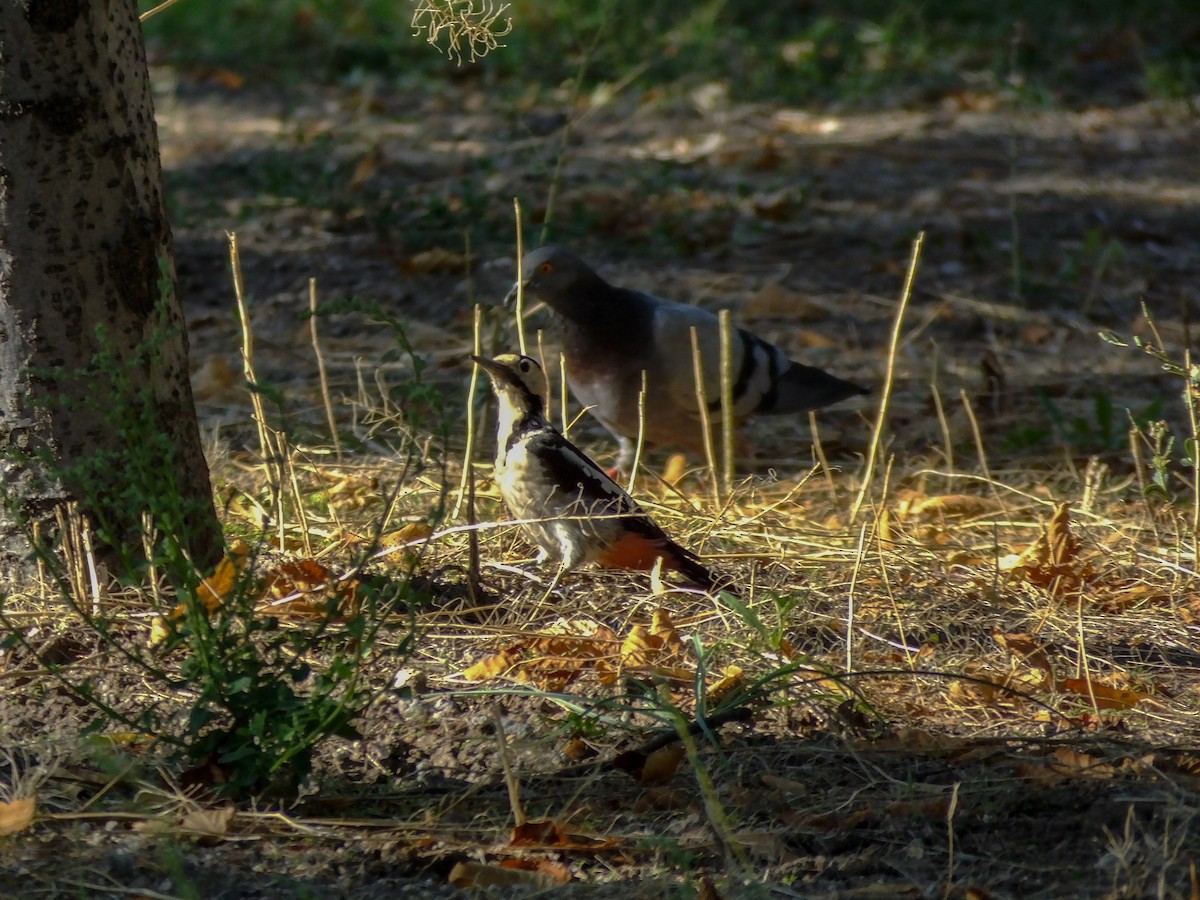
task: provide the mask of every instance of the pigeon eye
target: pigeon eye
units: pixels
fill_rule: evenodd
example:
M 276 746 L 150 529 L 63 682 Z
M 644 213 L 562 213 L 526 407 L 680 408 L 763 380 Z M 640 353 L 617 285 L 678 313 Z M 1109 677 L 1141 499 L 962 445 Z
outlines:
M 538 268 L 539 272 L 547 274 L 551 273 L 554 269 L 554 265 L 550 262 L 543 262 Z

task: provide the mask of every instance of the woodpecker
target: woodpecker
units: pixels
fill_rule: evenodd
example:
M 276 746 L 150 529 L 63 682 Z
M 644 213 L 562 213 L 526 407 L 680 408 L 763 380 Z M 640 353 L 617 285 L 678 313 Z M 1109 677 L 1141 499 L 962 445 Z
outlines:
M 546 303 L 561 339 L 570 390 L 619 441 L 618 468 L 626 472 L 632 461 L 640 427 L 647 446 L 675 445 L 696 453 L 703 453 L 703 435 L 696 389 L 690 328 L 695 327 L 702 361 L 710 424 L 720 421 L 720 330 L 718 317 L 707 310 L 610 284 L 578 257 L 562 247 L 546 246 L 528 253 L 522 261 L 524 294 Z M 783 350 L 746 330 L 734 328 L 731 343 L 734 416 L 739 421 L 759 414 L 798 414 L 866 393 L 870 390 L 789 358 Z M 643 370 L 646 374 L 646 416 L 638 414 Z M 507 299 L 511 302 L 518 288 L 515 284 Z
M 560 566 L 548 590 L 547 597 L 566 573 L 587 562 L 603 567 L 649 570 L 661 559 L 663 569 L 677 572 L 690 582 L 709 591 L 728 590 L 728 581 L 714 576 L 692 552 L 675 543 L 609 475 L 550 424 L 545 415 L 546 381 L 540 365 L 531 357 L 507 354 L 491 359 L 474 355 L 470 358 L 487 372 L 498 401 L 498 427 L 494 477 L 509 511 L 540 551 L 538 561 L 553 559 Z

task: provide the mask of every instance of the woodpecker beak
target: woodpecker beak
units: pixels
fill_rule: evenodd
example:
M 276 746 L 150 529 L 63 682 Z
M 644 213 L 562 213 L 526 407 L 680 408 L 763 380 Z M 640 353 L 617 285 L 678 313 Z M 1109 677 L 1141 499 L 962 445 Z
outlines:
M 502 375 L 505 371 L 503 366 L 494 360 L 484 357 L 476 355 L 470 355 L 470 359 L 491 375 Z

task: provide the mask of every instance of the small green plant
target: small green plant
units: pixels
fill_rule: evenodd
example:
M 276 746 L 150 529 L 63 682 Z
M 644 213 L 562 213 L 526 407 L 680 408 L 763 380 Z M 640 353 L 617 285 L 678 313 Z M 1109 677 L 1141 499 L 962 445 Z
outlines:
M 1151 342 L 1135 335 L 1129 342 L 1111 332 L 1100 332 L 1100 339 L 1121 348 L 1132 346 L 1154 359 L 1166 373 L 1178 377 L 1188 417 L 1188 432 L 1182 440 L 1183 457 L 1177 460 L 1173 456 L 1178 442 L 1176 431 L 1167 420 L 1157 417 L 1130 418 L 1130 437 L 1135 458 L 1140 458 L 1144 448 L 1148 455 L 1149 478 L 1143 478 L 1143 494 L 1173 503 L 1177 497 L 1173 486 L 1180 477 L 1187 481 L 1180 467 L 1190 475 L 1193 530 L 1200 531 L 1200 394 L 1200 365 L 1192 361 L 1190 351 L 1185 349 L 1182 361 L 1171 357 L 1148 309 L 1143 303 L 1143 314 L 1154 338 Z
M 96 710 L 91 729 L 98 732 L 115 725 L 151 736 L 191 765 L 207 764 L 220 791 L 235 797 L 291 793 L 308 772 L 314 747 L 330 737 L 354 738 L 354 721 L 376 695 L 363 678 L 383 631 L 399 631 L 394 649 L 401 660 L 413 649 L 417 635 L 412 615 L 420 600 L 404 573 L 394 579 L 363 574 L 367 550 L 338 579 L 326 571 L 325 604 L 311 603 L 300 616 L 278 615 L 262 607 L 271 575 L 260 557 L 265 538 L 253 549 L 231 551 L 211 583 L 204 583 L 178 537 L 190 507 L 170 478 L 173 448 L 156 423 L 157 410 L 149 391 L 137 391 L 130 373 L 155 351 L 164 333 L 160 324 L 134 360 L 120 360 L 106 349 L 97 354 L 88 375 L 98 387 L 90 394 L 123 438 L 120 452 L 102 452 L 59 468 L 58 475 L 80 489 L 83 508 L 100 511 L 90 520 L 77 519 L 65 532 L 93 534 L 97 546 L 109 547 L 119 560 L 121 604 L 112 603 L 113 590 L 79 590 L 78 571 L 89 571 L 94 563 L 80 544 L 28 534 L 57 594 L 81 625 L 130 670 L 157 687 L 148 700 L 114 695 L 107 686 L 44 657 L 40 663 L 64 688 Z M 0 597 L 0 625 L 6 646 L 21 645 L 35 657 L 39 652 L 6 608 L 12 597 Z M 130 601 L 156 611 L 159 634 L 150 642 L 124 611 Z M 110 519 L 102 511 L 127 505 L 144 511 L 139 534 L 130 534 L 127 523 Z M 88 492 L 114 491 L 114 482 L 125 494 L 113 502 L 88 504 Z M 118 466 L 124 476 L 118 482 L 105 476 Z M 42 460 L 51 473 L 55 463 Z

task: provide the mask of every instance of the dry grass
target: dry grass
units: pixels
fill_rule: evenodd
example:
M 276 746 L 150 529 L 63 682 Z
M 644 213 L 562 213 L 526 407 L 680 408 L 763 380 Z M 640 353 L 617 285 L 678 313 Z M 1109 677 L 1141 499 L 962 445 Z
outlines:
M 1180 378 L 1144 379 L 1145 357 L 1092 345 L 1094 326 L 1071 313 L 1000 301 L 993 282 L 969 296 L 919 269 L 917 298 L 896 338 L 893 372 L 882 369 L 898 296 L 864 289 L 852 296 L 852 340 L 829 328 L 837 346 L 818 361 L 876 385 L 896 376 L 886 418 L 869 406 L 820 413 L 818 434 L 805 420 L 757 421 L 749 430 L 759 454 L 714 501 L 717 476 L 702 466 L 664 480 L 665 459 L 650 453 L 633 492 L 672 536 L 739 580 L 745 611 L 723 598 L 656 586 L 647 574 L 580 572 L 566 578 L 552 603 L 540 602 L 552 572 L 535 570 L 488 477 L 493 413 L 476 407 L 473 471 L 463 465 L 467 436 L 457 424 L 441 439 L 432 410 L 413 405 L 411 359 L 378 364 L 387 345 L 362 318 L 333 316 L 319 331 L 324 380 L 307 328 L 298 351 L 253 303 L 247 319 L 260 330 L 257 377 L 288 384 L 288 420 L 264 412 L 279 460 L 268 473 L 255 426 L 239 380 L 205 394 L 205 417 L 221 424 L 211 458 L 229 534 L 266 535 L 275 556 L 310 556 L 340 573 L 373 539 L 431 519 L 433 536 L 419 545 L 380 553 L 370 571 L 406 572 L 410 555 L 429 601 L 416 618 L 423 635 L 411 657 L 398 661 L 385 637 L 368 673 L 382 693 L 361 723 L 364 740 L 321 749 L 311 793 L 285 812 L 239 809 L 224 840 L 177 850 L 187 864 L 117 865 L 145 840 L 128 822 L 155 820 L 179 831 L 160 797 L 142 806 L 137 791 L 163 791 L 158 756 L 119 743 L 97 754 L 38 661 L 6 651 L 0 682 L 0 726 L 24 748 L 53 747 L 66 766 L 41 787 L 40 830 L 16 851 L 26 888 L 64 891 L 68 878 L 45 860 L 79 859 L 69 877 L 100 892 L 170 879 L 174 893 L 255 887 L 282 897 L 295 885 L 261 885 L 254 871 L 285 867 L 304 888 L 350 896 L 385 896 L 396 880 L 438 897 L 453 861 L 517 857 L 561 861 L 576 879 L 571 892 L 589 896 L 694 896 L 701 870 L 712 874 L 723 896 L 1193 897 L 1197 835 L 1197 565 L 1190 471 L 1168 453 L 1170 503 L 1154 495 L 1154 440 L 1138 433 L 1087 455 L 1065 440 L 1021 441 L 1021 430 L 1041 414 L 1040 387 L 1066 420 L 1092 421 L 1091 388 L 1100 380 L 1131 408 L 1183 390 Z M 501 676 L 470 684 L 461 673 L 505 647 L 577 627 L 605 626 L 620 639 L 667 609 L 683 646 L 656 677 L 633 663 L 608 681 L 597 664 L 578 665 L 570 681 L 527 663 Z M 13 618 L 51 657 L 131 703 L 167 696 L 160 685 L 132 678 L 112 655 L 100 652 L 53 590 L 34 590 L 10 604 Z M 615 281 L 644 277 L 663 294 L 757 300 L 757 330 L 783 342 L 798 340 L 794 323 L 773 313 L 759 288 L 769 267 L 760 258 L 638 272 L 630 260 L 612 263 Z M 640 782 L 609 765 L 620 750 L 741 704 L 752 716 L 688 738 L 686 762 L 663 785 Z M 421 376 L 447 396 L 451 422 L 467 421 L 465 352 L 473 329 L 463 318 L 435 328 L 414 317 L 410 336 L 430 365 Z M 613 840 L 612 852 L 513 847 L 508 837 L 517 810 L 530 819 L 552 818 L 570 832 Z M 138 641 L 163 600 L 148 591 L 98 601 Z M 604 126 L 639 131 L 645 152 L 683 153 L 704 135 L 662 136 L 663 122 L 634 119 Z M 483 353 L 511 351 L 511 324 L 488 311 L 475 329 Z M 762 150 L 748 126 L 731 116 L 725 140 L 752 162 Z M 1162 317 L 1159 342 L 1178 356 L 1190 342 L 1186 320 Z M 907 263 L 907 237 L 879 266 L 898 289 Z M 583 419 L 572 436 L 603 460 L 612 447 Z M 730 665 L 741 668 L 743 694 L 706 695 Z M 581 155 L 611 170 L 617 144 L 599 138 Z M 866 141 L 881 158 L 939 153 L 885 142 Z M 855 159 L 857 118 L 826 153 Z M 833 201 L 813 212 L 826 229 L 850 215 Z M 566 209 L 580 207 L 581 175 L 567 169 Z M 842 315 L 841 297 L 816 295 L 827 316 Z M 1167 410 L 1174 434 L 1190 437 L 1186 415 Z M 601 655 L 622 670 L 621 644 L 609 642 Z M 1000 343 L 1003 351 L 981 379 L 979 360 Z M 880 449 L 869 481 L 862 460 L 872 443 Z M 327 431 L 331 415 L 341 431 L 341 460 Z M 625 186 L 599 198 L 606 208 L 625 201 Z M 388 688 L 402 665 L 411 695 Z M 920 129 L 897 115 L 892 137 Z M 366 874 L 336 880 L 330 865 Z M 94 601 L 84 564 L 81 599 Z M 862 228 L 878 210 L 853 210 Z
M 979 837 L 989 816 L 1006 817 L 1020 831 L 1029 803 L 1070 826 L 1073 805 L 1124 790 L 1140 794 L 1119 823 L 1101 815 L 1107 842 L 1100 873 L 1128 897 L 1180 882 L 1196 847 L 1193 743 L 1200 653 L 1194 652 L 1196 549 L 1188 509 L 1140 499 L 1137 487 L 1153 476 L 1140 470 L 1117 480 L 1100 468 L 917 467 L 892 454 L 871 484 L 860 485 L 852 457 L 842 456 L 844 470 L 827 472 L 815 458 L 780 476 L 757 466 L 716 505 L 708 468 L 692 469 L 672 484 L 643 473 L 636 494 L 667 532 L 737 579 L 748 613 L 703 592 L 657 587 L 645 574 L 580 572 L 568 577 L 551 603 L 541 601 L 551 573 L 518 564 L 529 550 L 507 518 L 483 460 L 474 463 L 474 526 L 466 514 L 436 522 L 432 537 L 415 548 L 382 550 L 370 568 L 401 570 L 414 553 L 433 602 L 418 616 L 423 638 L 405 668 L 420 672 L 424 696 L 503 706 L 537 753 L 517 753 L 508 781 L 524 785 L 535 818 L 587 819 L 586 831 L 635 847 L 638 834 L 670 832 L 667 843 L 630 852 L 642 874 L 673 879 L 683 859 L 705 859 L 731 896 L 754 896 L 750 886 L 800 878 L 814 849 L 854 861 L 850 871 L 828 881 L 842 897 L 856 896 L 854 867 L 878 874 L 864 845 L 894 847 L 891 885 L 899 894 L 991 884 L 1024 896 L 1059 896 L 1045 885 L 1083 876 L 1089 865 L 1027 859 L 1000 838 L 1012 863 L 989 857 Z M 458 434 L 443 448 L 412 428 L 398 406 L 367 387 L 338 413 L 346 445 L 365 447 L 385 433 L 424 453 L 398 472 L 393 456 L 348 450 L 340 463 L 326 446 L 290 438 L 270 471 L 256 453 L 230 454 L 214 460 L 230 532 L 256 530 L 265 511 L 289 510 L 264 537 L 285 555 L 312 556 L 336 572 L 375 534 L 386 535 L 444 505 L 463 477 Z M 635 666 L 611 683 L 584 672 L 566 684 L 533 665 L 472 685 L 459 674 L 501 646 L 561 633 L 563 620 L 600 622 L 621 636 L 667 609 L 679 633 L 703 647 L 710 685 L 727 665 L 741 668 L 754 724 L 734 726 L 716 753 L 702 737 L 687 743 L 692 774 L 678 774 L 672 784 L 699 778 L 700 811 L 683 788 L 615 783 L 603 765 L 562 781 L 563 712 L 576 711 L 602 761 L 620 744 L 700 710 L 691 684 L 654 681 Z M 275 840 L 374 842 L 380 839 L 437 841 L 445 860 L 506 830 L 506 808 L 491 764 L 479 787 L 441 799 L 407 788 L 403 811 L 369 823 L 317 814 L 279 819 L 238 814 L 240 833 Z M 1003 562 L 1037 543 L 1064 502 L 1071 505 L 1068 552 L 1045 563 L 1049 575 Z M 14 605 L 14 622 L 65 637 L 77 631 L 53 590 Z M 782 459 L 809 437 L 800 422 L 755 425 L 763 453 Z M 148 626 L 148 595 L 98 598 L 82 597 L 134 630 Z M 979 442 L 977 418 L 963 416 L 934 426 L 958 446 Z M 100 676 L 117 661 L 85 652 L 70 668 Z M 44 676 L 26 667 L 6 674 L 6 692 L 42 682 Z M 576 874 L 588 881 L 620 883 L 622 867 L 604 873 L 585 868 Z M 172 832 L 182 812 L 138 814 Z M 473 587 L 471 535 L 477 536 L 483 564 Z M 375 678 L 389 679 L 384 639 Z M 479 456 L 490 456 L 491 434 L 473 442 Z M 152 696 L 160 687 L 144 682 L 130 696 Z M 614 644 L 607 655 L 619 669 L 623 658 Z M 43 820 L 73 821 L 68 810 Z M 856 521 L 856 495 L 867 498 Z

